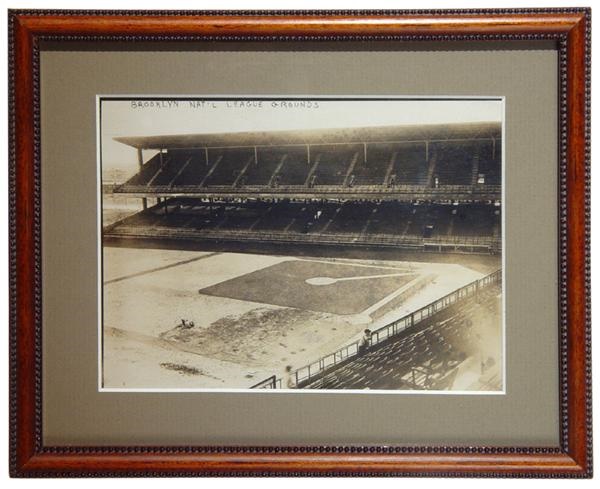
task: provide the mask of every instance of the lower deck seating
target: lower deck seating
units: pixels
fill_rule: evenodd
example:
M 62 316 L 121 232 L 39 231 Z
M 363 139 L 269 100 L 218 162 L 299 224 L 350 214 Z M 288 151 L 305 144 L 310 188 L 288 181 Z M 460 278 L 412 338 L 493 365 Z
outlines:
M 500 141 L 485 141 L 481 144 L 480 153 L 480 157 L 477 175 L 482 175 L 484 184 L 489 185 L 501 185 L 501 156 Z
M 406 234 L 407 229 L 411 222 L 414 206 L 406 205 L 398 205 L 394 202 L 383 202 L 376 206 L 375 212 L 371 214 L 368 232 L 376 234 L 385 234 L 402 235 Z
M 472 204 L 468 204 L 463 206 L 459 206 L 455 209 L 456 213 L 453 217 L 453 231 L 457 234 L 467 236 L 472 236 L 489 235 L 493 233 L 494 227 L 500 225 L 500 211 L 499 207 L 491 206 L 480 206 Z
M 119 226 L 157 228 L 178 228 L 192 230 L 215 229 L 240 232 L 273 232 L 291 235 L 340 235 L 359 236 L 364 239 L 385 238 L 409 238 L 413 240 L 468 238 L 472 241 L 479 238 L 498 239 L 501 218 L 499 207 L 483 204 L 446 205 L 438 204 L 409 204 L 392 201 L 378 202 L 347 201 L 343 202 L 297 201 L 286 200 L 276 201 L 212 202 L 188 198 L 174 198 L 125 219 L 110 232 L 119 234 Z
M 352 202 L 345 202 L 341 207 L 336 217 L 326 231 L 334 233 L 361 233 L 366 227 L 375 207 L 375 204 L 370 203 Z

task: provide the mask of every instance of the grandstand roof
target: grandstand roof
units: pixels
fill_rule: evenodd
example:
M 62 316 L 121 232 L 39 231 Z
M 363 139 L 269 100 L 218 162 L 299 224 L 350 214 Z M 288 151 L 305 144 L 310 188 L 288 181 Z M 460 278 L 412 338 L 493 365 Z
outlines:
M 380 126 L 349 128 L 273 131 L 195 134 L 128 137 L 113 138 L 119 142 L 140 149 L 163 149 L 217 147 L 266 146 L 364 143 L 439 140 L 452 140 L 501 137 L 501 122 L 480 122 L 474 123 L 423 125 Z

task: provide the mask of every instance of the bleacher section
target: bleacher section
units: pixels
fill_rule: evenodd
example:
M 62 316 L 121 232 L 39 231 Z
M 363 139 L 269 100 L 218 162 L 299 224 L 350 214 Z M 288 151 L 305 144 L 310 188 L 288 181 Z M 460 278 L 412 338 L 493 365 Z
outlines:
M 438 312 L 423 320 L 419 324 L 367 349 L 364 353 L 360 353 L 348 361 L 316 378 L 300 384 L 301 388 L 324 389 L 398 389 L 413 390 L 428 389 L 443 390 L 451 387 L 457 369 L 461 363 L 478 352 L 480 347 L 474 327 L 481 311 L 485 310 L 485 317 L 499 324 L 501 286 L 497 284 L 488 287 L 470 298 L 465 299 Z

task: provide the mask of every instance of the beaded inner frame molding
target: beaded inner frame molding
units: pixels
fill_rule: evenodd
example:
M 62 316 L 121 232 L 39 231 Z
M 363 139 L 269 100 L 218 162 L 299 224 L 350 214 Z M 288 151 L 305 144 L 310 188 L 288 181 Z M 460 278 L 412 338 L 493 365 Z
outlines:
M 592 476 L 591 342 L 590 329 L 590 31 L 591 13 L 589 9 L 394 11 L 258 11 L 227 12 L 213 11 L 9 11 L 10 197 L 10 472 L 16 477 L 98 476 L 282 475 L 365 475 L 519 477 L 565 477 L 584 478 Z M 560 447 L 516 447 L 382 446 L 230 447 L 208 446 L 172 447 L 47 447 L 42 442 L 42 371 L 40 141 L 39 45 L 43 41 L 116 41 L 130 43 L 141 41 L 345 41 L 368 40 L 417 41 L 480 41 L 555 40 L 559 55 L 559 323 Z

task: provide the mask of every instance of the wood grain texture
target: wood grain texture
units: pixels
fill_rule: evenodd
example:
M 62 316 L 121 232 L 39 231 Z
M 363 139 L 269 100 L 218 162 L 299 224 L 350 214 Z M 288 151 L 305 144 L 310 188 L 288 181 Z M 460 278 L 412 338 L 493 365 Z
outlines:
M 567 189 L 566 198 L 567 224 L 566 241 L 567 275 L 565 284 L 567 293 L 567 325 L 568 341 L 567 345 L 568 387 L 575 395 L 568 395 L 568 418 L 569 428 L 568 453 L 576 460 L 587 461 L 585 440 L 591 435 L 586 420 L 591 414 L 591 403 L 584 393 L 588 392 L 591 373 L 589 364 L 584 361 L 591 347 L 588 328 L 589 298 L 588 255 L 586 251 L 589 244 L 589 205 L 586 187 L 589 183 L 588 165 L 589 127 L 588 99 L 589 93 L 589 59 L 586 55 L 586 25 L 588 19 L 583 18 L 569 32 L 567 42 L 567 162 L 566 169 Z
M 151 475 L 341 475 L 397 475 L 553 477 L 592 477 L 589 253 L 590 75 L 590 9 L 372 12 L 135 12 L 73 12 L 9 11 L 10 197 L 10 412 L 10 473 L 17 477 Z M 561 375 L 561 446 L 545 448 L 521 447 L 115 447 L 44 447 L 41 432 L 41 234 L 39 105 L 39 42 L 44 40 L 67 41 L 75 40 L 162 41 L 193 40 L 337 40 L 475 41 L 548 39 L 558 41 L 560 64 L 560 198 L 557 208 L 560 215 L 559 257 L 561 341 L 559 355 Z

